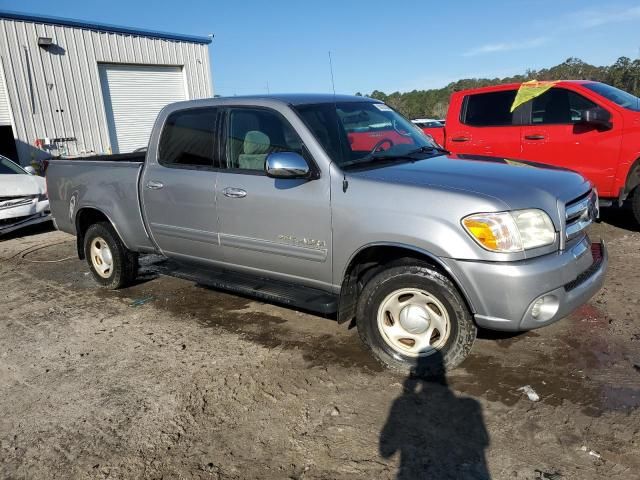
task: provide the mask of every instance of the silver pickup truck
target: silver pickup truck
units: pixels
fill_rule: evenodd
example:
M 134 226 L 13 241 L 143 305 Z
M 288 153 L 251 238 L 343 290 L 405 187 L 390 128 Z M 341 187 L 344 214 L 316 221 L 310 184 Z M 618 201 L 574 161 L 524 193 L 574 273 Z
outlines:
M 169 105 L 158 115 L 146 153 L 51 161 L 47 174 L 50 204 L 58 229 L 77 235 L 78 255 L 86 260 L 98 285 L 109 288 L 127 287 L 136 277 L 139 255 L 153 253 L 167 257 L 164 272 L 212 286 L 324 314 L 335 314 L 339 322 L 352 322 L 375 357 L 388 366 L 421 375 L 456 366 L 469 354 L 478 327 L 514 331 L 534 329 L 561 319 L 588 300 L 602 285 L 609 260 L 603 243 L 591 243 L 584 230 L 598 215 L 598 193 L 579 174 L 525 162 L 478 156 L 451 156 L 386 104 L 362 97 L 323 95 L 274 95 L 196 100 Z

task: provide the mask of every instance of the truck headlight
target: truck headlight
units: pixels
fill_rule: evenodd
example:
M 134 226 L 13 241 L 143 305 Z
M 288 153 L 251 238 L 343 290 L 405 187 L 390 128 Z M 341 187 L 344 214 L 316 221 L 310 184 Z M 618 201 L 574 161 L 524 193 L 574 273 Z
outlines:
M 518 252 L 552 244 L 555 240 L 556 233 L 552 222 L 549 216 L 541 210 L 535 209 L 527 209 L 508 212 L 488 213 L 481 213 L 469 215 L 462 220 L 462 224 L 471 237 L 484 248 L 491 251 L 505 253 Z

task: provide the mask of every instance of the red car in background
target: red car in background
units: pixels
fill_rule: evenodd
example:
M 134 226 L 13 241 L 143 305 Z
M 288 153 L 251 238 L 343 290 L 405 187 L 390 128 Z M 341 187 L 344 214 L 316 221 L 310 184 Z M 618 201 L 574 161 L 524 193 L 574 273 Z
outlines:
M 509 84 L 456 92 L 452 95 L 441 144 L 455 154 L 475 154 L 528 160 L 566 168 L 581 173 L 597 187 L 602 206 L 621 205 L 626 201 L 631 205 L 636 220 L 640 223 L 640 98 L 603 83 L 588 81 L 558 81 L 549 90 L 519 106 L 512 113 L 510 110 L 521 84 Z
M 382 117 L 380 122 L 363 127 L 358 125 L 358 119 L 353 116 L 342 116 L 342 121 L 347 132 L 351 148 L 357 151 L 385 150 L 396 144 L 408 144 L 413 143 L 408 136 L 402 134 L 402 131 L 395 128 L 388 121 Z M 437 120 L 413 120 L 412 122 L 439 145 L 443 145 L 444 139 L 444 125 Z M 422 126 L 429 122 L 430 126 Z
M 445 140 L 445 131 L 444 127 L 445 125 L 443 121 L 432 119 L 415 119 L 411 121 L 417 126 L 422 129 L 423 132 L 428 135 L 439 145 L 444 146 Z
M 387 117 L 380 113 L 379 115 L 369 112 L 356 110 L 349 112 L 341 112 L 340 120 L 343 124 L 347 134 L 351 150 L 358 151 L 373 151 L 386 150 L 396 144 L 413 144 L 410 136 L 404 135 L 402 130 L 391 124 Z M 380 104 L 382 109 L 390 109 L 386 105 Z

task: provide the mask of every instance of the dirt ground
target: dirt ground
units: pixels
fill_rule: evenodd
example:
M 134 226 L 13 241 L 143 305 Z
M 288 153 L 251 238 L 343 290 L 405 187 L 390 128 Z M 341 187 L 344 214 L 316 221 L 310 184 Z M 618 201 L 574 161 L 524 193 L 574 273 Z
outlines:
M 612 260 L 605 288 L 587 305 L 560 323 L 526 334 L 503 335 L 482 331 L 471 357 L 438 384 L 413 381 L 380 369 L 362 348 L 356 332 L 332 320 L 204 288 L 186 281 L 154 275 L 147 265 L 137 286 L 116 292 L 97 290 L 85 264 L 74 257 L 74 238 L 45 226 L 13 234 L 0 242 L 0 478 L 84 478 L 321 479 L 454 478 L 454 468 L 460 472 L 457 478 L 533 479 L 640 479 L 640 232 L 619 213 L 605 213 L 604 222 L 593 226 L 590 235 L 606 239 Z M 519 388 L 530 385 L 541 399 L 534 403 Z

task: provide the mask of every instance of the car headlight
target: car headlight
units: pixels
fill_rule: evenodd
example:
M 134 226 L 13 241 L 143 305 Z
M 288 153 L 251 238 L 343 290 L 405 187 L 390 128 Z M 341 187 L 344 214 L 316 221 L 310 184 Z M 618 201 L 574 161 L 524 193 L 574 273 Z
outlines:
M 552 222 L 549 216 L 541 210 L 535 209 L 527 209 L 508 212 L 488 213 L 481 213 L 469 215 L 462 220 L 462 225 L 475 241 L 484 248 L 491 251 L 505 253 L 518 252 L 552 244 L 555 240 L 556 233 Z

